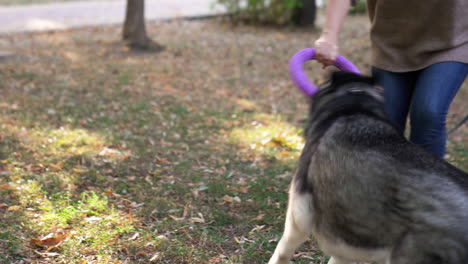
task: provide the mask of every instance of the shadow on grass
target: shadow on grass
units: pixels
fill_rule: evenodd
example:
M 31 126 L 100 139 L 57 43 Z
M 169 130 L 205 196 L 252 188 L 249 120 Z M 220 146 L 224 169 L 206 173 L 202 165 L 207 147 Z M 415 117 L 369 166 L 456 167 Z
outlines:
M 44 258 L 74 262 L 79 256 L 106 262 L 128 259 L 149 259 L 155 256 L 159 259 L 180 263 L 209 260 L 218 257 L 218 252 L 235 263 L 245 261 L 252 263 L 262 255 L 264 261 L 275 244 L 264 242 L 277 238 L 286 201 L 287 180 L 291 175 L 299 149 L 298 131 L 268 115 L 258 116 L 248 113 L 236 113 L 203 109 L 199 112 L 190 112 L 178 103 L 168 103 L 151 113 L 151 102 L 119 101 L 125 112 L 115 113 L 112 109 L 99 109 L 106 113 L 91 120 L 81 115 L 102 102 L 82 103 L 72 111 L 58 109 L 54 103 L 37 105 L 3 114 L 3 118 L 16 121 L 3 126 L 4 139 L 1 144 L 8 154 L 2 157 L 7 173 L 3 179 L 11 194 L 7 200 L 8 206 L 19 206 L 22 210 L 8 212 L 4 221 L 8 226 L 23 225 L 6 233 L 17 239 L 5 246 L 11 258 Z M 30 239 L 44 236 L 50 233 L 71 234 L 60 246 L 61 251 L 54 255 L 45 248 L 39 249 L 26 244 Z M 54 107 L 53 117 L 45 116 L 40 121 L 27 118 Z M 275 232 L 268 228 L 257 226 L 277 224 Z M 128 236 L 137 234 L 138 238 L 129 242 Z M 15 250 L 13 245 L 22 245 L 22 251 Z M 105 234 L 110 226 L 116 231 Z M 44 255 L 32 253 L 32 249 L 40 251 Z M 30 100 L 23 93 L 22 100 Z M 60 120 L 68 120 L 61 126 Z M 87 122 L 80 126 L 84 118 Z M 18 232 L 29 234 L 20 236 Z
M 4 245 L 8 259 L 38 259 L 45 262 L 52 260 L 78 264 L 78 259 L 98 260 L 104 263 L 120 260 L 135 261 L 154 258 L 174 263 L 188 263 L 219 260 L 235 263 L 243 262 L 254 263 L 265 261 L 275 244 L 267 241 L 276 239 L 279 234 L 286 201 L 287 184 L 299 150 L 300 132 L 274 116 L 203 108 L 193 111 L 193 107 L 171 95 L 145 99 L 111 86 L 111 91 L 94 89 L 92 97 L 78 88 L 46 86 L 51 80 L 29 73 L 16 73 L 4 78 L 23 80 L 24 76 L 36 84 L 34 93 L 14 91 L 2 103 L 6 105 L 17 104 L 2 111 L 4 139 L 1 144 L 8 154 L 1 159 L 10 166 L 3 180 L 9 186 L 11 194 L 7 200 L 8 206 L 19 206 L 18 210 L 5 213 L 4 223 L 9 227 L 19 226 L 4 234 L 17 238 Z M 60 252 L 27 244 L 32 239 L 38 239 L 49 234 L 66 234 L 68 238 L 57 246 Z M 133 76 L 120 79 L 125 84 Z

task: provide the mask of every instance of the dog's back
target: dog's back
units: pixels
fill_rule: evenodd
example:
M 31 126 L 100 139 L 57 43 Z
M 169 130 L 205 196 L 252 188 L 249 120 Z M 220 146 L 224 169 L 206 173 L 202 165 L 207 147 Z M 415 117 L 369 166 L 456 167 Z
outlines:
M 298 171 L 293 181 L 287 218 L 294 222 L 297 230 L 307 233 L 305 217 L 309 221 L 310 230 L 316 238 L 322 250 L 333 258 L 329 263 L 349 263 L 353 261 L 379 261 L 383 263 L 442 264 L 455 264 L 468 263 L 468 175 L 405 140 L 385 117 L 380 96 L 376 92 L 371 80 L 348 74 L 336 74 L 327 88 L 319 93 L 313 102 L 310 123 L 306 133 L 306 145 L 302 153 Z M 305 198 L 310 206 L 310 215 L 304 213 Z M 274 260 L 274 255 L 270 263 L 287 263 Z
M 408 263 L 468 263 L 468 208 L 467 175 L 403 139 L 387 123 L 364 114 L 357 114 L 338 119 L 321 138 L 316 151 L 312 156 L 307 175 L 313 200 L 312 206 L 314 213 L 314 230 L 322 237 L 340 239 L 346 244 L 360 248 L 383 248 L 392 249 L 392 259 L 397 263 L 406 263 L 406 261 L 395 261 L 399 258 L 407 258 Z

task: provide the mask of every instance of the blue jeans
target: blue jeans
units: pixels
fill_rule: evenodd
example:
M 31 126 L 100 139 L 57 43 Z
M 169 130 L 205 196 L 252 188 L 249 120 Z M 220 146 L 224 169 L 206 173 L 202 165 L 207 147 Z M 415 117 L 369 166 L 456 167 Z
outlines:
M 384 88 L 385 106 L 385 110 L 388 116 L 399 128 L 401 133 L 404 133 L 408 112 L 410 117 L 410 141 L 421 146 L 438 157 L 443 158 L 446 150 L 446 118 L 450 104 L 466 77 L 468 72 L 468 64 L 456 62 L 441 62 L 417 71 L 399 73 L 387 71 L 373 67 L 372 74 L 380 85 Z

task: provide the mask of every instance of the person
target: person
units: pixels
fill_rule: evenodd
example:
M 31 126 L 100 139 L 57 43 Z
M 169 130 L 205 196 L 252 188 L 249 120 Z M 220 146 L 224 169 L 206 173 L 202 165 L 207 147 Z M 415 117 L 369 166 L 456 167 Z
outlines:
M 367 11 L 370 19 L 371 59 L 372 73 L 378 84 L 384 88 L 385 108 L 388 118 L 394 122 L 403 134 L 404 133 L 407 117 L 410 116 L 410 141 L 421 146 L 441 158 L 445 157 L 446 147 L 446 118 L 450 105 L 468 73 L 468 0 L 392 0 L 367 0 Z M 333 64 L 338 53 L 338 36 L 353 0 L 328 0 L 325 21 L 321 35 L 315 42 L 316 59 L 324 65 Z

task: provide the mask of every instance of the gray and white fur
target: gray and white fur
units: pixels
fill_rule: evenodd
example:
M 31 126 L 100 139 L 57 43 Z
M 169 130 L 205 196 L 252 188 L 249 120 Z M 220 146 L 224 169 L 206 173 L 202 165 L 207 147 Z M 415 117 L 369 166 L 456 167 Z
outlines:
M 327 264 L 350 264 L 356 262 L 377 262 L 383 264 L 468 264 L 468 174 L 407 141 L 384 114 L 382 96 L 372 79 L 348 73 L 338 72 L 333 75 L 330 82 L 326 83 L 318 93 L 312 97 L 310 119 L 306 133 L 306 143 L 301 155 L 298 170 L 291 184 L 284 234 L 268 264 L 285 264 L 289 262 L 296 248 L 313 235 L 322 251 L 332 257 Z

